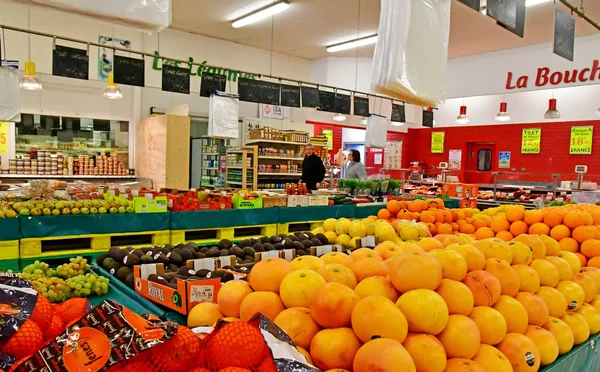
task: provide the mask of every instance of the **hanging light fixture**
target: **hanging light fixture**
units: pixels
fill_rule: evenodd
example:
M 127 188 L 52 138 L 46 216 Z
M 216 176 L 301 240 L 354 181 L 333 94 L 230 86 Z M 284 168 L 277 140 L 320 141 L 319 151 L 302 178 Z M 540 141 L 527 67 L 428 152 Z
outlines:
M 103 97 L 110 99 L 122 99 L 123 95 L 120 89 L 116 83 L 114 83 L 114 77 L 113 73 L 109 73 L 108 76 L 108 84 L 104 91 Z
M 361 119 L 361 124 L 366 125 L 368 124 L 368 118 L 364 117 L 365 118 Z
M 463 105 L 461 106 L 460 107 L 460 111 L 459 115 L 456 120 L 455 123 L 460 125 L 465 124 L 469 124 L 470 122 L 470 120 L 467 115 L 467 106 Z
M 544 119 L 557 119 L 561 118 L 560 113 L 557 109 L 557 101 L 554 97 L 549 100 L 549 109 L 545 112 Z
M 28 90 L 42 90 L 42 85 L 36 75 L 35 63 L 31 61 L 27 61 L 25 64 L 25 72 L 24 76 L 20 79 L 19 83 L 19 87 Z
M 600 117 L 600 106 L 596 112 L 596 114 L 599 118 Z
M 510 116 L 507 111 L 507 103 L 505 102 L 501 102 L 500 105 L 500 110 L 497 114 L 495 118 L 496 121 L 501 122 L 506 122 L 510 120 Z
M 342 114 L 338 113 L 334 115 L 333 118 L 334 121 L 341 122 L 346 120 L 346 116 Z

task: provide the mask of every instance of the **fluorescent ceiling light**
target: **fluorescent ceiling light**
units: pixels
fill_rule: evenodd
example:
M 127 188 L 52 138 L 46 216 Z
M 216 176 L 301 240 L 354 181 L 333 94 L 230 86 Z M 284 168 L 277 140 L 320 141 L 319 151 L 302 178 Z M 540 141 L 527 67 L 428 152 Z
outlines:
M 373 44 L 377 42 L 377 34 L 369 36 L 344 42 L 332 45 L 327 47 L 327 51 L 331 53 L 355 48 L 366 45 Z
M 232 27 L 236 28 L 240 28 L 247 25 L 257 22 L 261 20 L 269 17 L 281 12 L 285 10 L 289 7 L 289 3 L 286 1 L 281 1 L 274 3 L 258 9 L 232 22 Z

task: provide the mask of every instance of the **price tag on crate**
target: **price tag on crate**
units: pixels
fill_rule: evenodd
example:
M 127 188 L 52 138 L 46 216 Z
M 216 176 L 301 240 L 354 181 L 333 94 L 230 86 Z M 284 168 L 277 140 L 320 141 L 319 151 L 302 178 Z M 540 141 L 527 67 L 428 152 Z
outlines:
M 362 247 L 375 248 L 376 244 L 376 240 L 375 236 L 367 236 L 360 239 L 361 248 Z
M 214 285 L 190 285 L 190 295 L 189 299 L 191 303 L 206 302 L 214 302 L 214 292 L 215 290 Z

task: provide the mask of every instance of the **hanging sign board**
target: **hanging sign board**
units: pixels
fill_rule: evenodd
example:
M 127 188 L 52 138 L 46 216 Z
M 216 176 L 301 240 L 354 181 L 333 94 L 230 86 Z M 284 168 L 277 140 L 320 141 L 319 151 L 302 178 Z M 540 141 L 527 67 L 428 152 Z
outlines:
M 432 132 L 431 135 L 431 153 L 444 153 L 444 146 L 445 132 Z
M 517 0 L 516 17 L 516 26 L 512 27 L 508 25 L 506 25 L 501 22 L 497 21 L 497 25 L 504 28 L 518 36 L 522 38 L 524 35 L 525 20 L 526 10 L 526 0 Z
M 319 105 L 318 110 L 321 111 L 331 112 L 335 112 L 335 93 L 326 91 L 319 90 Z
M 433 128 L 434 124 L 434 115 L 433 111 L 430 111 L 424 110 L 422 116 L 422 126 L 426 127 Z
M 499 154 L 499 162 L 498 167 L 501 168 L 510 168 L 511 152 L 509 151 L 500 151 Z
M 145 60 L 115 55 L 114 58 L 114 83 L 120 84 L 144 87 L 145 85 Z
M 319 97 L 319 92 L 318 88 L 314 88 L 302 86 L 301 89 L 302 107 L 306 107 L 317 108 L 320 106 Z
M 405 111 L 405 105 L 393 104 L 392 105 L 391 121 L 394 122 L 404 123 L 406 122 Z
M 472 9 L 479 12 L 480 10 L 480 0 L 457 0 Z
M 553 51 L 556 54 L 572 62 L 574 59 L 574 49 L 575 27 L 575 18 L 569 14 L 564 12 L 558 8 L 555 8 L 554 38 Z
M 571 128 L 570 145 L 570 154 L 591 154 L 592 152 L 593 130 L 593 126 L 576 126 Z
M 349 115 L 351 111 L 351 96 L 342 94 L 336 93 L 335 98 L 335 111 L 338 113 Z
M 89 76 L 89 56 L 86 50 L 57 45 L 53 51 L 52 75 L 85 80 L 88 80 Z
M 241 101 L 260 103 L 275 105 L 279 105 L 280 101 L 280 84 L 264 81 L 253 80 L 253 79 L 240 78 L 238 85 L 238 92 Z
M 189 94 L 190 90 L 190 81 L 189 68 L 184 68 L 173 66 L 168 65 L 164 65 L 162 69 L 162 91 L 172 92 L 184 94 Z
M 517 0 L 487 0 L 487 15 L 507 27 L 513 29 L 517 28 Z
M 289 85 L 285 85 L 281 84 L 281 106 L 294 107 L 298 108 L 301 107 L 300 102 L 301 90 L 300 86 Z
M 322 131 L 322 133 L 327 139 L 327 145 L 326 147 L 328 150 L 332 150 L 333 136 L 333 130 L 327 129 L 326 129 Z
M 521 154 L 539 154 L 541 145 L 541 128 L 529 128 L 522 130 L 522 141 Z
M 9 123 L 7 122 L 0 122 L 0 154 L 8 154 L 8 141 L 9 127 Z
M 208 97 L 216 91 L 225 92 L 226 86 L 227 76 L 222 74 L 216 74 L 205 72 L 203 72 L 201 78 L 200 96 L 204 97 Z
M 369 114 L 369 99 L 367 98 L 354 96 L 354 109 L 353 111 L 354 115 L 367 117 Z
M 281 86 L 280 84 L 266 81 L 258 81 L 261 92 L 260 99 L 261 99 L 260 103 L 275 105 L 280 105 L 280 94 Z

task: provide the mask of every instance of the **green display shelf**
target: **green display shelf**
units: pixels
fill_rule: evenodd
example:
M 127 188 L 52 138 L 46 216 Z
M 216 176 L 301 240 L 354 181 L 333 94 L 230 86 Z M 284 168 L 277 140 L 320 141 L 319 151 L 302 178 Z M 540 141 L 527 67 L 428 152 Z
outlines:
M 555 362 L 550 365 L 540 369 L 541 372 L 596 372 L 600 370 L 600 333 L 591 336 L 586 342 L 575 347 L 568 353 L 559 357 Z
M 353 204 L 347 204 L 345 205 L 323 206 L 301 207 L 279 208 L 271 208 L 278 211 L 278 223 L 282 224 L 292 222 L 321 221 L 330 218 L 339 218 L 343 217 L 350 218 L 357 218 L 357 207 Z
M 15 240 L 20 238 L 20 218 L 0 218 L 0 241 L 11 240 Z
M 357 209 L 356 214 L 356 218 L 365 218 L 371 216 L 376 216 L 380 209 L 385 208 L 386 204 L 384 203 L 376 203 L 374 204 L 358 204 L 356 208 Z
M 185 212 L 171 212 L 170 230 L 185 230 L 198 229 L 217 228 L 274 224 L 278 223 L 278 217 L 277 208 L 260 208 L 256 209 L 242 209 L 220 210 L 195 211 Z

